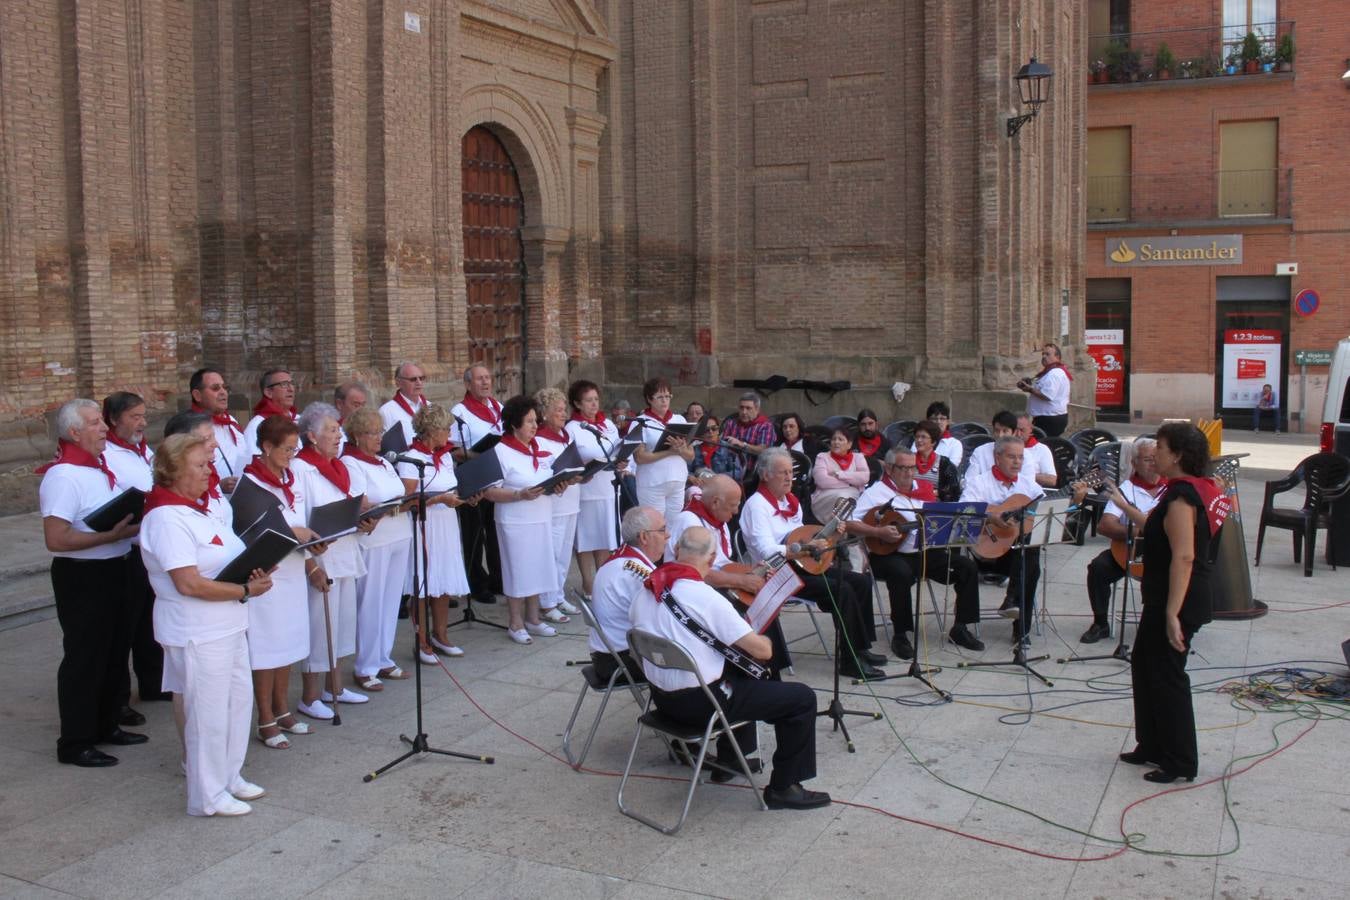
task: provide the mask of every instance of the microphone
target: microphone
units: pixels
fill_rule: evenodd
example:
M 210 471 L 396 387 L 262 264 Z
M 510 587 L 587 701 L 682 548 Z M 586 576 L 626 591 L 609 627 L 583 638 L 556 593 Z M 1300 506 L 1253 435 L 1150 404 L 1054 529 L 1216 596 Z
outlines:
M 416 466 L 420 470 L 425 468 L 429 463 L 425 461 L 402 455 L 395 451 L 388 451 L 380 455 L 383 459 L 393 464 L 405 463 Z
M 790 554 L 795 555 L 800 553 L 802 549 L 802 545 L 798 542 L 793 542 L 787 545 L 787 549 Z
M 452 414 L 452 417 L 457 424 L 462 428 L 466 427 L 465 422 L 458 416 Z
M 581 427 L 594 435 L 597 439 L 597 441 L 607 441 L 607 439 L 602 431 L 592 424 L 583 420 L 580 423 Z

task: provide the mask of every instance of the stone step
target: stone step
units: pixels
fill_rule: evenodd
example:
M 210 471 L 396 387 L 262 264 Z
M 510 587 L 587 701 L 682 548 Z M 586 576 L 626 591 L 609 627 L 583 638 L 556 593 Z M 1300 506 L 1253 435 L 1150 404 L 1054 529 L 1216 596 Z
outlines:
M 36 571 L 18 575 L 9 571 L 0 576 L 0 632 L 51 618 L 56 615 L 48 568 L 45 564 Z

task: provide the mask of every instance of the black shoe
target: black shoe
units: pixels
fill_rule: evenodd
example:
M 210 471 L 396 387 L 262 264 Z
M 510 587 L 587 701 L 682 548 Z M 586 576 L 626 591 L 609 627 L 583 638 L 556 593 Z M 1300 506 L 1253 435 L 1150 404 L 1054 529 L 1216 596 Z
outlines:
M 138 726 L 143 725 L 147 722 L 145 716 L 129 706 L 123 706 L 119 714 L 118 721 L 119 725 L 128 726 Z
M 102 752 L 92 747 L 68 754 L 58 753 L 58 759 L 60 763 L 74 765 L 80 767 L 108 767 L 117 765 L 119 761 L 117 757 Z
M 473 595 L 473 602 L 484 604 L 495 604 L 497 601 L 497 595 L 490 591 L 483 591 Z
M 865 662 L 872 665 L 877 666 L 885 664 L 888 660 L 885 655 L 873 652 L 868 649 L 859 653 L 859 657 Z
M 909 660 L 913 659 L 915 654 L 914 647 L 906 636 L 902 633 L 898 633 L 892 638 L 891 645 L 892 652 L 900 659 Z
M 1135 750 L 1119 754 L 1119 759 L 1123 762 L 1133 765 L 1158 765 L 1156 761 L 1148 758 L 1146 754 L 1140 749 L 1136 748 Z
M 880 669 L 864 662 L 860 668 L 856 666 L 851 662 L 841 662 L 839 666 L 839 675 L 858 680 L 870 680 L 884 677 L 886 673 Z
M 1006 598 L 998 610 L 998 614 L 1004 618 L 1015 619 L 1020 618 L 1020 608 L 1018 603 L 1011 598 Z
M 740 771 L 738 761 L 726 762 L 718 760 L 715 767 L 709 766 L 705 760 L 705 767 L 710 768 L 710 781 L 719 784 L 723 784 L 743 775 Z M 762 760 L 758 758 L 748 757 L 747 762 L 751 773 L 757 774 L 762 772 L 763 766 Z
M 807 790 L 798 783 L 780 790 L 769 787 L 765 788 L 763 795 L 766 805 L 771 809 L 796 809 L 800 810 L 820 808 L 828 805 L 832 802 L 829 794 L 825 792 Z
M 173 693 L 168 691 L 156 691 L 158 692 L 141 693 L 139 698 L 143 701 L 168 702 L 172 701 L 173 697 Z M 131 723 L 123 722 L 120 724 L 127 724 L 138 725 L 143 723 Z
M 985 650 L 985 644 L 977 638 L 968 630 L 964 624 L 956 624 L 949 633 L 950 639 L 957 645 L 966 649 L 978 652 Z
M 1183 776 L 1167 772 L 1161 769 L 1157 769 L 1144 774 L 1144 779 L 1149 782 L 1163 784 L 1170 784 L 1180 779 L 1189 783 L 1194 781 L 1194 776 Z
M 147 743 L 149 739 L 148 735 L 125 731 L 120 728 L 116 728 L 97 742 L 119 746 L 127 746 Z
M 408 594 L 401 597 L 398 613 L 398 619 L 403 620 L 408 619 L 410 614 L 409 609 L 411 599 Z
M 1110 636 L 1108 625 L 1095 623 L 1087 629 L 1080 638 L 1080 643 L 1091 644 Z
M 1009 577 L 993 573 L 988 573 L 981 576 L 982 583 L 1001 587 L 1006 586 Z

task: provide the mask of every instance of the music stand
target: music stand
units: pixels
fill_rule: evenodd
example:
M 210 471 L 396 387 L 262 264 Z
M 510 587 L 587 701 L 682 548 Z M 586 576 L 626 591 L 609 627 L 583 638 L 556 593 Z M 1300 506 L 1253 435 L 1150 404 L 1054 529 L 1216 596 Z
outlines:
M 1012 666 L 1020 668 L 1036 678 L 1049 687 L 1053 687 L 1053 682 L 1035 670 L 1030 664 L 1050 659 L 1050 654 L 1029 658 L 1026 655 L 1026 648 L 1029 643 L 1029 632 L 1028 597 L 1026 587 L 1026 566 L 1024 557 L 1019 568 L 1020 589 L 1019 594 L 1019 619 L 1021 634 L 1014 643 L 1013 658 L 1007 661 L 962 661 L 957 664 L 957 668 L 1004 667 Z M 1019 534 L 1009 552 L 1020 552 L 1024 554 L 1033 546 L 1030 542 L 1033 533 Z M 1015 513 L 1015 520 L 1020 524 L 1027 513 L 1033 511 L 1037 504 L 1033 503 Z M 1047 540 L 1050 529 L 1046 528 L 1043 532 Z M 1041 552 L 1041 545 L 1036 547 L 1036 553 Z
M 1133 563 L 1136 540 L 1134 522 L 1126 517 L 1126 563 L 1120 608 L 1120 620 L 1118 628 L 1118 642 L 1112 653 L 1083 656 L 1076 654 L 1069 657 L 1056 659 L 1058 663 L 1070 663 L 1116 659 L 1127 663 L 1131 662 L 1130 647 L 1125 641 L 1126 618 L 1132 591 L 1130 567 Z

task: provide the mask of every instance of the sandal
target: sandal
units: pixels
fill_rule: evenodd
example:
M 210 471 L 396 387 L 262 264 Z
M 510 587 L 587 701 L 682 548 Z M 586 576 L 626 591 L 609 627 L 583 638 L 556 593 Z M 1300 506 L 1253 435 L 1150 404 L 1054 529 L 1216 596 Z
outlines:
M 374 692 L 378 692 L 384 689 L 383 683 L 377 675 L 363 676 L 365 675 L 354 674 L 354 678 L 356 685 L 364 690 Z
M 266 737 L 262 734 L 263 729 L 275 727 L 281 728 L 275 720 L 273 722 L 260 724 L 257 731 L 257 738 L 266 746 L 271 749 L 288 749 L 290 746 L 290 742 L 284 733 L 279 733 L 270 737 Z
M 410 676 L 399 667 L 395 666 L 389 669 L 382 670 L 377 673 L 379 678 L 386 680 L 407 680 Z
M 296 721 L 288 710 L 276 716 L 276 725 L 284 732 L 289 734 L 304 735 L 310 734 L 314 731 L 307 723 Z M 294 723 L 290 725 L 283 724 L 282 720 L 290 717 Z

